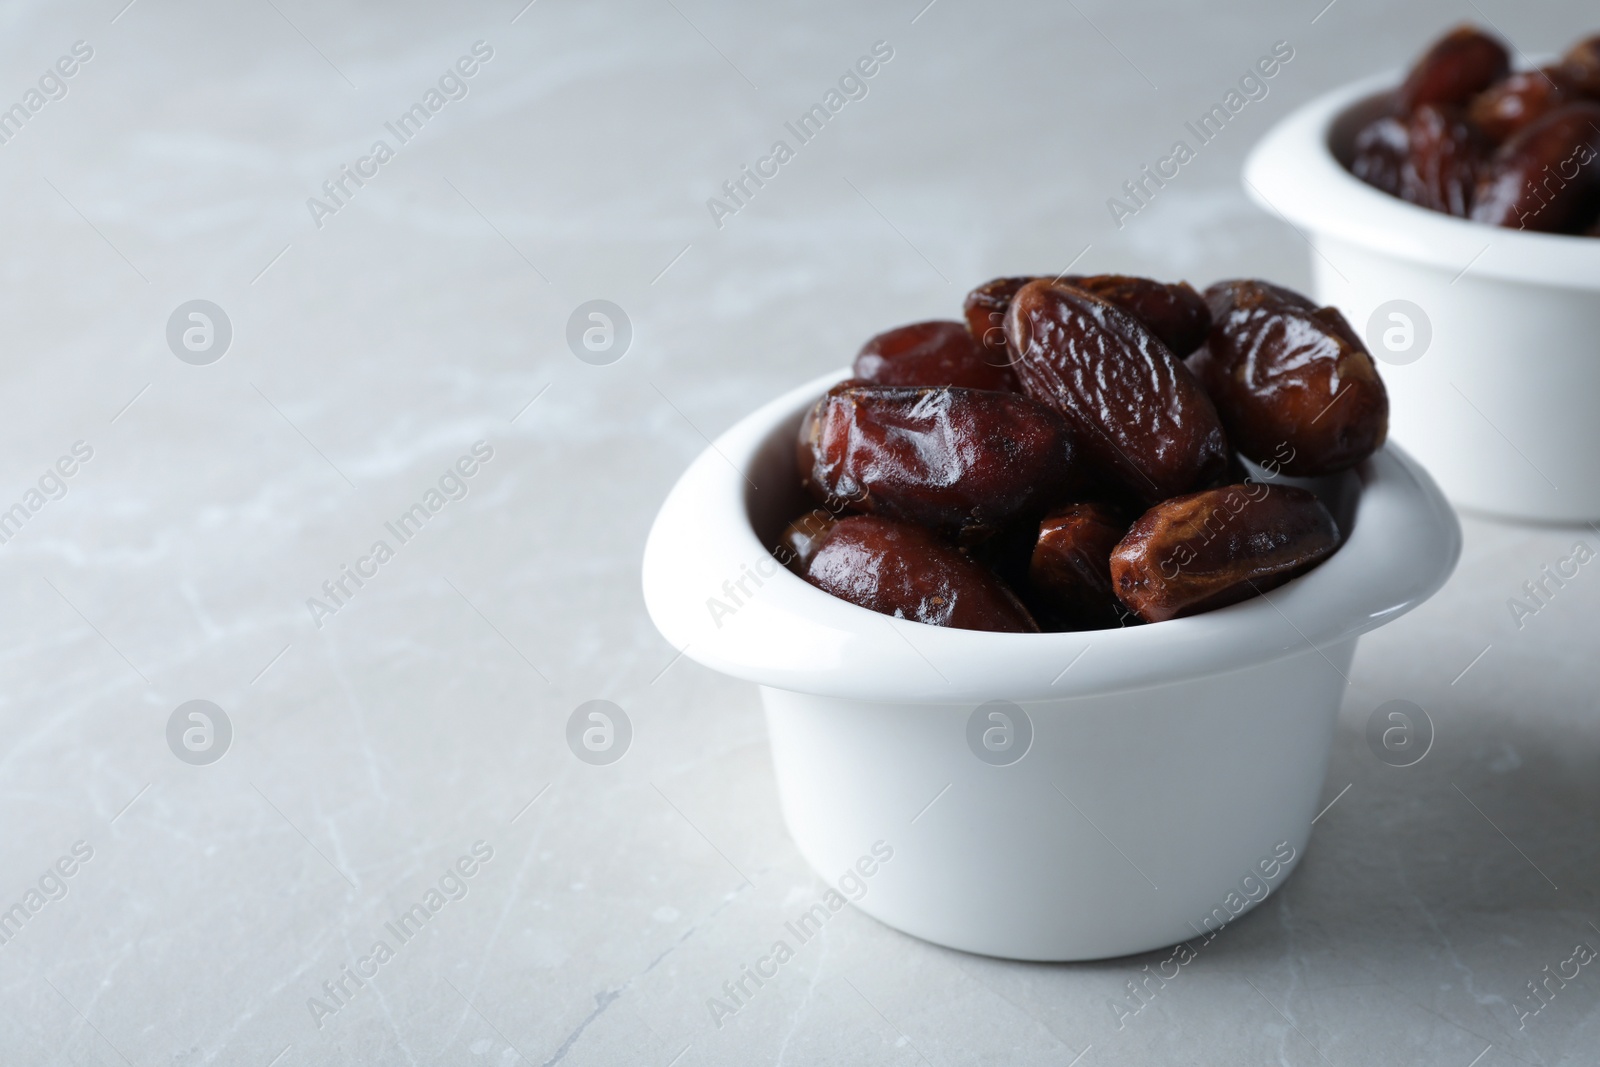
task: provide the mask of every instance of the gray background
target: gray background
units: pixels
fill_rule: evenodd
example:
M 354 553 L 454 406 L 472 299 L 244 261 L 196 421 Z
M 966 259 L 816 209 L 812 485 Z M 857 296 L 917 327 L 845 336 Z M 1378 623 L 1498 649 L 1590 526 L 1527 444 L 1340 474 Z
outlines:
M 1594 14 L 1581 3 L 1472 3 L 990 4 L 716 4 L 703 0 L 484 2 L 333 9 L 304 0 L 68 2 L 0 10 L 0 101 L 16 100 L 80 38 L 95 56 L 0 152 L 0 313 L 7 349 L 0 395 L 0 508 L 11 506 L 78 439 L 95 455 L 0 554 L 0 907 L 10 906 L 79 839 L 94 855 L 0 952 L 0 1059 L 7 1064 L 310 1064 L 1195 1063 L 1592 1063 L 1600 1032 L 1594 965 L 1518 1030 L 1526 984 L 1600 936 L 1593 642 L 1600 590 L 1592 565 L 1519 630 L 1506 600 L 1593 532 L 1468 522 L 1461 568 L 1434 602 L 1362 642 L 1336 741 L 1321 818 L 1302 868 L 1269 902 L 1213 943 L 1121 1031 L 1107 1001 L 1156 956 L 1074 966 L 1019 965 L 945 951 L 843 912 L 720 1030 L 704 1004 L 822 890 L 783 832 L 755 690 L 677 658 L 644 617 L 637 573 L 646 529 L 670 483 L 711 436 L 772 395 L 845 360 L 869 333 L 910 319 L 953 316 L 967 287 L 998 273 L 1116 269 L 1196 282 L 1245 273 L 1303 286 L 1309 253 L 1296 233 L 1246 202 L 1236 176 L 1247 146 L 1294 105 L 1344 80 L 1403 63 L 1447 23 L 1488 16 L 1529 53 L 1562 47 Z M 1148 209 L 1117 230 L 1104 203 L 1280 39 L 1296 57 Z M 480 38 L 495 51 L 469 88 L 319 230 L 304 202 Z M 881 38 L 895 58 L 745 209 L 717 229 L 704 203 Z M 495 458 L 320 630 L 304 604 L 480 438 Z M 480 838 L 495 850 L 469 886 L 320 1029 L 306 1004 Z M 1438 730 L 1432 753 L 1406 770 L 1381 764 L 1362 738 L 1369 714 L 1391 698 L 1421 704 Z M 564 744 L 567 715 L 589 699 L 612 699 L 632 717 L 633 749 L 611 767 L 581 764 Z M 214 700 L 232 718 L 233 748 L 210 767 L 180 763 L 164 740 L 171 711 L 189 699 Z M 596 297 L 625 307 L 635 339 L 620 363 L 590 367 L 565 347 L 568 314 Z M 167 316 L 193 298 L 223 306 L 235 336 L 221 362 L 192 367 L 166 347 Z

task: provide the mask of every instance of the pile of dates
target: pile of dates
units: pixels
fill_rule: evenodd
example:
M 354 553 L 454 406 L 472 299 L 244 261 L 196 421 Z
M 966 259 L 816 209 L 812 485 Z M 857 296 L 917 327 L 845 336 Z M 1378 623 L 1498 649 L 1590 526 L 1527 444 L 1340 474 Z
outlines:
M 1335 520 L 1317 496 L 1278 477 L 1330 475 L 1361 462 L 1386 440 L 1389 401 L 1374 362 L 1342 315 L 1283 288 L 1254 279 L 1218 282 L 1202 295 L 1187 284 L 1104 275 L 996 278 L 966 296 L 966 321 L 931 321 L 902 326 L 871 338 L 856 357 L 853 376 L 830 389 L 802 420 L 797 449 L 798 478 L 819 506 L 789 524 L 773 554 L 807 581 L 834 596 L 884 614 L 940 626 L 1007 632 L 1089 630 L 1168 620 L 1226 606 L 1273 588 L 1318 565 L 1342 543 Z
M 1411 70 L 1402 85 L 1384 100 L 1384 111 L 1356 134 L 1349 168 L 1362 181 L 1419 206 L 1494 225 L 1541 232 L 1600 236 L 1600 34 L 1579 42 L 1558 62 L 1540 69 L 1512 72 L 1506 45 L 1477 28 L 1465 25 L 1436 42 Z

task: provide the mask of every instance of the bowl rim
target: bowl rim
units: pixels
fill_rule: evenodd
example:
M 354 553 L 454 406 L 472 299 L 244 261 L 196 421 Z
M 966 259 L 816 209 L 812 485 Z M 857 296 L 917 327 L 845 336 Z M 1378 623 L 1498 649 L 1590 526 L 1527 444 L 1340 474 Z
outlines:
M 1476 276 L 1582 290 L 1600 290 L 1600 238 L 1532 232 L 1486 224 L 1418 207 L 1366 184 L 1346 169 L 1333 153 L 1330 137 L 1334 124 L 1356 105 L 1399 84 L 1401 73 L 1392 71 L 1359 79 L 1317 96 L 1275 124 L 1249 153 L 1240 176 L 1246 192 L 1259 206 L 1301 229 L 1445 271 L 1458 278 L 1469 270 Z
M 642 587 L 648 614 L 678 654 L 737 678 L 790 691 L 892 703 L 968 704 L 996 699 L 1024 702 L 1110 694 L 1243 670 L 1314 649 L 1338 672 L 1325 650 L 1385 624 L 1422 603 L 1446 582 L 1461 553 L 1461 530 L 1453 510 L 1426 472 L 1395 445 L 1388 445 L 1354 470 L 1361 485 L 1351 534 L 1341 549 L 1314 570 L 1260 597 L 1205 614 L 1121 630 L 1017 634 L 943 628 L 879 614 L 824 593 L 777 563 L 752 527 L 747 499 L 751 465 L 779 429 L 789 424 L 849 370 L 840 369 L 810 380 L 765 404 L 724 432 L 692 462 L 665 499 L 649 533 L 642 562 Z M 725 596 L 733 579 L 745 579 L 748 597 Z

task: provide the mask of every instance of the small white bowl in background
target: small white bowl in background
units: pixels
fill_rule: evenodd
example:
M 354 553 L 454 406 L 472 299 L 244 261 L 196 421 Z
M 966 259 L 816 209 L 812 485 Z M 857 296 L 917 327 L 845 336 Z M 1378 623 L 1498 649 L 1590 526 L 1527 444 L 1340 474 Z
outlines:
M 1401 76 L 1389 73 L 1340 88 L 1301 107 L 1271 130 L 1248 158 L 1243 176 L 1246 189 L 1260 205 L 1289 222 L 1310 242 L 1316 299 L 1340 308 L 1380 362 L 1392 406 L 1391 434 L 1433 474 L 1453 502 L 1469 510 L 1533 521 L 1572 522 L 1600 520 L 1600 238 L 1536 233 L 1472 222 L 1410 204 L 1359 181 L 1345 166 L 1354 134 L 1381 106 L 1380 94 L 1398 84 Z
M 1460 553 L 1460 532 L 1452 510 L 1426 473 L 1397 448 L 1387 446 L 1358 469 L 1317 484 L 1349 540 L 1317 569 L 1261 597 L 1200 616 L 1119 630 L 1075 633 L 1007 634 L 939 628 L 877 614 L 826 594 L 779 566 L 768 551 L 787 522 L 808 508 L 795 471 L 795 437 L 802 414 L 843 372 L 802 385 L 737 423 L 696 459 L 669 494 L 650 532 L 642 566 L 648 613 L 665 638 L 692 660 L 761 686 L 782 810 L 795 844 L 817 872 L 881 922 L 932 942 L 976 953 L 1027 960 L 1081 960 L 1121 955 L 1177 943 L 1241 914 L 1282 883 L 1305 850 L 1357 638 L 1418 605 L 1444 584 Z

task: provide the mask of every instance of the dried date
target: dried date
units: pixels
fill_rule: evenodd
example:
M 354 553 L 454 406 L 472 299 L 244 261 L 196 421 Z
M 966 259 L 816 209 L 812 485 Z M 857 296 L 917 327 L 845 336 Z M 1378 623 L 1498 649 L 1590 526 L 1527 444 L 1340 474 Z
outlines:
M 1515 72 L 1485 90 L 1471 101 L 1466 118 L 1498 145 L 1543 115 L 1566 103 L 1577 95 L 1571 80 L 1560 67 L 1539 70 Z
M 815 509 L 796 519 L 785 529 L 773 551 L 773 555 L 793 572 L 803 577 L 809 564 L 837 520 L 835 513 L 823 509 Z
M 1232 443 L 1245 457 L 1292 475 L 1322 475 L 1349 468 L 1369 456 L 1387 439 L 1388 398 L 1375 364 L 1359 338 L 1336 308 L 1319 308 L 1297 293 L 1258 280 L 1236 280 L 1217 283 L 1206 290 L 1214 324 L 1206 347 L 1189 362 L 1215 403 Z
M 1382 114 L 1356 132 L 1347 165 L 1364 182 L 1423 207 L 1493 225 L 1541 232 L 1590 235 L 1600 216 L 1600 110 L 1600 41 L 1600 34 L 1578 42 L 1555 65 L 1511 73 L 1506 48 L 1495 37 L 1465 25 L 1436 42 L 1411 69 L 1402 85 L 1383 101 Z
M 803 423 L 797 453 L 802 482 L 819 501 L 845 500 L 850 510 L 912 521 L 958 535 L 967 544 L 993 534 L 1007 519 L 1030 510 L 1037 514 L 1066 497 L 1082 481 L 1075 443 L 1065 422 L 1049 408 L 1020 394 L 955 388 L 850 386 L 829 391 Z
M 1509 55 L 1505 46 L 1496 39 L 1471 26 L 1462 26 L 1437 41 L 1412 68 L 1396 95 L 1396 102 L 1402 114 L 1408 114 L 1422 105 L 1464 105 L 1474 96 L 1506 76 L 1509 71 Z
M 1600 103 L 1583 101 L 1563 106 L 1534 121 L 1498 149 L 1477 187 L 1472 215 L 1476 221 L 1541 232 L 1577 233 L 1590 226 L 1600 214 Z
M 1180 358 L 1194 351 L 1204 341 L 1210 325 L 1209 311 L 1202 296 L 1186 282 L 1164 283 L 1141 277 L 1105 274 L 1101 275 L 1062 275 L 1053 283 L 1070 285 L 1104 299 L 1139 319 Z M 1023 276 L 994 279 L 968 294 L 965 306 L 970 331 L 994 351 L 1005 352 L 1004 322 L 1011 300 L 1023 285 L 1040 278 Z
M 878 613 L 938 626 L 1002 632 L 1038 632 L 1038 626 L 1017 596 L 986 568 L 974 562 L 924 528 L 876 516 L 844 516 L 832 525 L 805 571 L 804 578 L 819 589 Z
M 1331 515 L 1315 495 L 1295 487 L 1255 482 L 1188 494 L 1159 503 L 1137 520 L 1111 553 L 1110 567 L 1117 596 L 1147 622 L 1158 622 L 1220 608 L 1270 590 L 1316 566 L 1338 547 L 1339 532 Z
M 1403 172 L 1410 154 L 1410 142 L 1408 124 L 1401 118 L 1391 115 L 1384 115 L 1370 122 L 1359 131 L 1353 141 L 1353 154 L 1350 166 L 1352 173 L 1362 181 L 1396 197 L 1402 196 Z
M 1595 35 L 1578 42 L 1562 58 L 1559 68 L 1570 81 L 1575 92 L 1590 98 L 1600 98 L 1600 35 Z
M 1014 391 L 1020 389 L 1003 353 L 994 356 L 978 342 L 963 323 L 952 321 L 929 321 L 902 326 L 874 336 L 861 349 L 853 363 L 857 379 L 883 385 L 912 386 L 956 386 L 975 389 Z
M 1036 280 L 1036 276 L 1015 276 L 994 279 L 968 292 L 964 302 L 964 311 L 970 335 L 998 360 L 1010 362 L 1004 331 L 1005 314 L 1015 293 L 1030 282 Z
M 1211 324 L 1210 312 L 1204 298 L 1186 282 L 1164 283 L 1145 278 L 1119 275 L 1101 275 L 1087 276 L 1065 275 L 1059 281 L 1100 297 L 1132 315 L 1146 326 L 1179 358 L 1187 356 L 1204 343 Z
M 1477 183 L 1493 148 L 1485 134 L 1453 108 L 1449 110 L 1433 105 L 1423 105 L 1414 111 L 1407 124 L 1407 154 L 1401 173 L 1401 198 L 1417 205 L 1463 218 L 1469 216 Z
M 1096 503 L 1075 503 L 1052 511 L 1041 524 L 1028 569 L 1028 595 L 1036 617 L 1050 630 L 1082 630 L 1106 628 L 1122 624 L 1125 612 L 1113 589 L 1110 568 L 1110 554 L 1128 530 L 1129 523 L 1110 506 Z
M 1124 489 L 1149 503 L 1187 491 L 1227 466 L 1228 448 L 1215 407 L 1180 359 L 1139 320 L 1117 306 L 1074 287 L 1038 280 L 1023 287 L 1012 300 L 1005 329 L 1017 373 L 1026 394 L 1054 408 L 1073 428 L 1082 447 L 1097 466 Z

